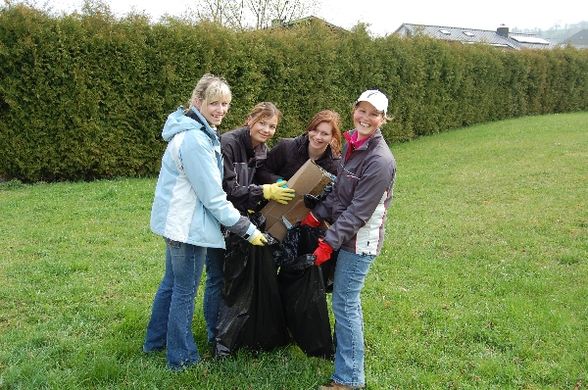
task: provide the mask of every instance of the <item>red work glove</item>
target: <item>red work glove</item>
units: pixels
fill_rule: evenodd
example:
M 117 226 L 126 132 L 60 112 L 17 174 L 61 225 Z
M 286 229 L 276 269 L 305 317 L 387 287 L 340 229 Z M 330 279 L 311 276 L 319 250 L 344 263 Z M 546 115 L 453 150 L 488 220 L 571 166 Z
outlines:
M 319 266 L 330 259 L 333 251 L 333 248 L 323 239 L 319 239 L 319 243 L 313 254 L 315 257 L 314 265 Z
M 320 226 L 320 221 L 311 213 L 313 212 L 309 212 L 301 222 L 300 221 L 301 226 L 307 226 L 315 228 Z

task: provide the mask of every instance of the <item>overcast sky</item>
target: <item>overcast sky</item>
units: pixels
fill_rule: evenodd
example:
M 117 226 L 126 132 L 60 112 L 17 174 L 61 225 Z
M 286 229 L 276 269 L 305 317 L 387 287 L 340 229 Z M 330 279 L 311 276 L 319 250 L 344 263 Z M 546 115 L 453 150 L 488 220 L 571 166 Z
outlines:
M 530 29 L 534 28 L 547 29 L 557 25 L 574 24 L 588 19 L 588 0 L 562 0 L 546 2 L 535 0 L 497 0 L 487 1 L 465 0 L 353 0 L 316 0 L 319 5 L 314 14 L 336 25 L 349 29 L 360 21 L 370 25 L 369 29 L 376 37 L 392 33 L 403 23 L 429 24 L 478 29 L 494 29 L 502 24 L 514 29 Z M 186 12 L 190 2 L 185 0 L 110 0 L 111 10 L 116 14 L 122 16 L 130 10 L 144 11 L 156 20 L 165 13 L 172 15 L 179 16 Z M 45 0 L 41 1 L 56 9 L 70 12 L 80 7 L 82 0 Z

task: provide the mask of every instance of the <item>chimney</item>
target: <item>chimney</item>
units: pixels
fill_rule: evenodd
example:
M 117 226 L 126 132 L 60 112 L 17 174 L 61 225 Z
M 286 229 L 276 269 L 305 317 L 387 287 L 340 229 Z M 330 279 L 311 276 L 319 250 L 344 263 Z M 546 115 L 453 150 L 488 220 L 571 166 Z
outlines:
M 508 38 L 509 36 L 509 28 L 503 24 L 499 26 L 496 31 L 498 35 L 503 37 Z

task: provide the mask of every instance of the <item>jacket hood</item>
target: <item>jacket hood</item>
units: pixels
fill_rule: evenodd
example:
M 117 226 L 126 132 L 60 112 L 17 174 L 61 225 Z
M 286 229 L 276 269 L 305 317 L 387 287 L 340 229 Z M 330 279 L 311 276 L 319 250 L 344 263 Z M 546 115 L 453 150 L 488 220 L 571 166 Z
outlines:
M 190 108 L 191 113 L 193 113 L 199 118 L 199 122 L 185 115 L 184 108 L 179 106 L 177 110 L 169 115 L 164 125 L 162 132 L 162 138 L 168 142 L 177 134 L 184 131 L 201 129 L 211 137 L 215 137 L 216 133 L 208 124 L 204 117 L 199 112 L 193 108 Z

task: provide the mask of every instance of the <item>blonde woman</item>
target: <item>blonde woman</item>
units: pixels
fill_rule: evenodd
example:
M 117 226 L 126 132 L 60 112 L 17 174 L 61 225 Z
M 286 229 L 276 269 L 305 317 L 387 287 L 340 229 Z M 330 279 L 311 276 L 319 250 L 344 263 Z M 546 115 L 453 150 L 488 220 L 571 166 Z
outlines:
M 162 136 L 168 144 L 162 159 L 162 164 L 156 188 L 151 217 L 151 228 L 153 232 L 163 237 L 166 243 L 165 272 L 155 297 L 143 347 L 145 352 L 167 349 L 167 365 L 172 370 L 181 370 L 198 362 L 200 358 L 192 333 L 192 323 L 195 297 L 208 248 L 224 248 L 225 244 L 220 225 L 225 226 L 228 230 L 245 238 L 254 245 L 264 245 L 266 240 L 264 235 L 228 201 L 222 186 L 222 162 L 220 142 L 217 132 L 218 127 L 227 113 L 231 99 L 231 90 L 224 80 L 207 73 L 198 81 L 186 110 L 181 107 L 169 115 L 163 129 Z

